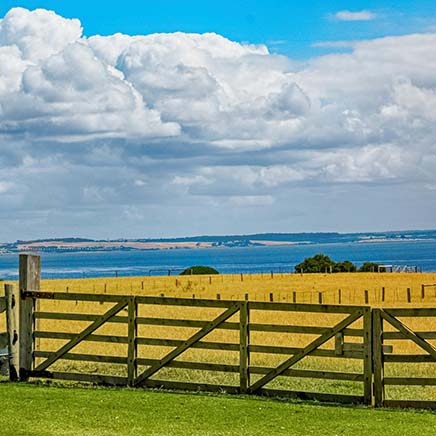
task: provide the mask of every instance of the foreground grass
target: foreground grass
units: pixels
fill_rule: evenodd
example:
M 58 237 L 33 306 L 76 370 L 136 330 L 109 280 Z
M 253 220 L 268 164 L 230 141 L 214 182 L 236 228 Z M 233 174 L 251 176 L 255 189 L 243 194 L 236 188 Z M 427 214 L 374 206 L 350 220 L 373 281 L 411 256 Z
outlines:
M 1 408 L 0 423 L 0 435 L 15 436 L 72 436 L 201 435 L 263 435 L 388 435 L 433 435 L 436 427 L 436 413 L 419 411 L 379 410 L 310 404 L 283 402 L 253 397 L 232 397 L 221 395 L 190 394 L 137 390 L 52 387 L 26 384 L 21 385 L 0 383 Z

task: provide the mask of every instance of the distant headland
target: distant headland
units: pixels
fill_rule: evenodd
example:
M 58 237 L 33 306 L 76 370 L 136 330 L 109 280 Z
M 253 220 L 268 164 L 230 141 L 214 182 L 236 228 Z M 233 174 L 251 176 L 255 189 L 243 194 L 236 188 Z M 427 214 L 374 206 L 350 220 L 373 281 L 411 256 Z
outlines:
M 13 253 L 29 251 L 46 252 L 76 252 L 144 250 L 195 249 L 222 247 L 232 248 L 237 247 L 253 247 L 287 245 L 350 243 L 371 243 L 436 240 L 436 230 L 414 230 L 410 231 L 399 231 L 356 233 L 265 233 L 242 235 L 229 235 L 213 236 L 209 235 L 174 238 L 126 239 L 106 240 L 99 240 L 80 238 L 64 238 L 29 240 L 20 240 L 10 243 L 0 243 L 0 253 Z

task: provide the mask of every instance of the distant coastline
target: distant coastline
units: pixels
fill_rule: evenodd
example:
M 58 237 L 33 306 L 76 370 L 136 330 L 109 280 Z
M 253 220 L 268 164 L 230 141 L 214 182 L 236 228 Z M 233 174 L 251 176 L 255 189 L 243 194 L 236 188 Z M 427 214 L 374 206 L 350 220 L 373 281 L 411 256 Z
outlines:
M 178 238 L 99 240 L 77 238 L 65 238 L 30 240 L 26 241 L 19 240 L 12 243 L 0 243 L 0 254 L 6 254 L 24 252 L 95 252 L 168 250 L 189 249 L 251 247 L 262 247 L 304 245 L 316 245 L 338 243 L 365 244 L 369 243 L 398 242 L 419 242 L 436 240 L 436 230 L 415 230 L 411 231 L 376 232 L 360 233 L 270 233 L 243 235 L 205 236 L 184 237 Z

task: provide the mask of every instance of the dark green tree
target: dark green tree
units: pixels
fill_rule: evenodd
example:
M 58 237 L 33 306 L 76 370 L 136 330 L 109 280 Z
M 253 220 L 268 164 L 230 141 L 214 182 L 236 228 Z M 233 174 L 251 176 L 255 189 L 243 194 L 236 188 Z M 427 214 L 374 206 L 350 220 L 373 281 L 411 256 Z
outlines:
M 344 261 L 336 263 L 335 264 L 333 268 L 333 272 L 337 273 L 340 272 L 356 272 L 357 269 L 355 265 L 351 262 L 347 260 L 345 261 Z
M 359 269 L 358 271 L 361 272 L 378 272 L 379 270 L 379 264 L 372 262 L 365 262 Z
M 335 267 L 335 262 L 329 257 L 323 254 L 318 254 L 310 258 L 307 258 L 299 264 L 295 266 L 295 272 L 312 273 L 320 273 L 329 272 L 333 271 L 334 265 Z
M 182 273 L 181 271 L 180 275 L 210 275 L 219 274 L 219 272 L 213 268 L 208 266 L 192 266 L 188 268 L 186 268 Z

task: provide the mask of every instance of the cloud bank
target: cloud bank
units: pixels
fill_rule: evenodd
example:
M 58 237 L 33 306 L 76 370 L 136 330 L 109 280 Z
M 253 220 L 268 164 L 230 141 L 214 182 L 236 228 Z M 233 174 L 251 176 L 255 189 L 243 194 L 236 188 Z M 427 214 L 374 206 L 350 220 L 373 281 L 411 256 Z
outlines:
M 14 8 L 0 22 L 0 239 L 72 234 L 103 237 L 263 231 L 344 230 L 414 227 L 431 227 L 436 210 L 436 49 L 436 34 L 415 34 L 353 43 L 352 53 L 323 56 L 301 63 L 284 56 L 271 54 L 266 46 L 236 43 L 214 33 L 200 34 L 173 33 L 134 36 L 122 35 L 84 37 L 79 19 L 67 19 L 49 11 Z M 382 213 L 376 220 L 374 210 Z

